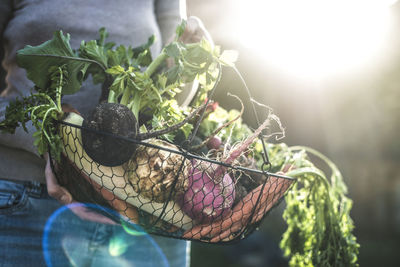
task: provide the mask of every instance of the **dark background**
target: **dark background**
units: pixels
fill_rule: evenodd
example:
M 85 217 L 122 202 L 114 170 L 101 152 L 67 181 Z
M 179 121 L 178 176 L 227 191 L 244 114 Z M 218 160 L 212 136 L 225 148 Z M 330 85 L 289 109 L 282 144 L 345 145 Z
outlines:
M 324 79 L 317 84 L 308 81 L 300 80 L 275 69 L 259 59 L 257 53 L 244 47 L 237 42 L 239 32 L 234 27 L 237 17 L 232 5 L 239 4 L 245 5 L 246 1 L 236 1 L 188 0 L 188 14 L 200 17 L 211 34 L 216 44 L 221 45 L 223 49 L 234 49 L 240 52 L 237 65 L 252 91 L 253 96 L 260 102 L 269 105 L 280 118 L 286 129 L 286 138 L 282 141 L 290 145 L 304 145 L 313 147 L 331 158 L 341 170 L 349 189 L 349 195 L 353 200 L 352 216 L 356 227 L 354 231 L 360 245 L 359 266 L 398 266 L 400 258 L 400 137 L 398 133 L 400 129 L 400 48 L 399 30 L 400 26 L 400 3 L 395 4 L 390 8 L 394 18 L 390 34 L 387 39 L 381 60 L 370 64 L 361 70 Z M 192 266 L 286 266 L 285 262 L 281 257 L 278 245 L 286 226 L 281 218 L 284 202 L 263 222 L 261 229 L 248 239 L 234 246 L 217 246 L 205 245 L 194 242 L 192 248 Z M 227 91 L 246 98 L 237 76 L 231 71 L 225 70 L 215 99 L 227 108 L 235 107 L 225 102 Z M 246 123 L 255 125 L 250 114 L 245 114 Z

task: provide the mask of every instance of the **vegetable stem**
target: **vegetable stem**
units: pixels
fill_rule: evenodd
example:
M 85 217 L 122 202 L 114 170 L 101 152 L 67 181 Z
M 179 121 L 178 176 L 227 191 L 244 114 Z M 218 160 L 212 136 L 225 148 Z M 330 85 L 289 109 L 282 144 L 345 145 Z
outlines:
M 331 178 L 331 182 L 332 186 L 338 186 L 342 188 L 343 193 L 347 193 L 347 187 L 346 189 L 343 182 L 343 178 L 340 172 L 337 168 L 335 164 L 327 157 L 318 151 L 309 147 L 299 146 L 293 146 L 290 148 L 292 151 L 297 150 L 304 150 L 309 153 L 310 153 L 324 161 L 329 167 L 331 169 L 332 173 Z
M 115 103 L 115 93 L 112 89 L 111 91 L 110 89 L 107 102 L 110 103 Z
M 239 157 L 241 153 L 247 149 L 261 133 L 268 125 L 270 122 L 267 118 L 254 132 L 252 135 L 243 142 L 241 143 L 239 147 L 232 152 L 231 152 L 229 157 L 224 161 L 225 163 L 230 164 L 238 157 Z
M 43 128 L 44 130 L 42 131 L 48 141 L 48 142 L 50 145 L 52 141 L 49 134 L 47 132 L 45 128 L 46 126 L 45 127 L 45 123 L 47 120 L 48 115 L 49 117 L 50 112 L 55 111 L 57 111 L 58 112 L 56 108 L 51 108 L 46 111 L 44 116 L 43 117 Z
M 153 61 L 148 67 L 144 73 L 146 75 L 149 77 L 154 73 L 162 62 L 168 58 L 168 56 L 164 49 L 163 49 L 159 56 L 156 57 Z
M 56 105 L 58 113 L 60 114 L 64 113 L 62 111 L 61 103 L 62 89 L 64 78 L 63 73 L 63 69 L 59 67 L 58 70 L 60 74 L 58 87 L 56 89 Z
M 206 104 L 203 104 L 188 115 L 185 119 L 180 122 L 176 124 L 163 129 L 151 132 L 142 133 L 137 135 L 137 139 L 140 140 L 148 139 L 151 138 L 159 136 L 176 130 L 180 128 L 196 115 L 201 112 L 205 107 L 206 109 Z
M 129 103 L 129 101 L 131 94 L 131 93 L 129 89 L 130 88 L 126 88 L 124 91 L 124 92 L 121 99 L 120 104 L 126 105 L 126 107 Z

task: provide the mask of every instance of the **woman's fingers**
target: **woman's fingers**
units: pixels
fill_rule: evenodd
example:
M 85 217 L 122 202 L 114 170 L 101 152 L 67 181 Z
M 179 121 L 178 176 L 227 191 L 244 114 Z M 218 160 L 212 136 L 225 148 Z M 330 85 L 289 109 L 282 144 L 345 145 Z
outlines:
M 105 216 L 98 213 L 97 212 L 86 207 L 84 204 L 73 201 L 74 202 L 68 205 L 68 206 L 71 211 L 76 215 L 83 220 L 90 221 L 98 223 L 107 224 L 116 224 L 113 220 Z
M 184 43 L 195 43 L 201 41 L 203 38 L 206 39 L 213 47 L 214 45 L 212 38 L 210 34 L 205 27 L 203 23 L 198 17 L 192 16 L 187 19 L 185 29 L 182 35 L 180 36 L 179 41 L 183 42 Z M 175 33 L 174 35 L 168 38 L 166 43 L 171 43 L 176 37 Z
M 63 187 L 59 185 L 54 174 L 52 170 L 50 161 L 47 154 L 46 153 L 45 159 L 46 157 L 45 177 L 47 188 L 48 194 L 52 197 L 59 201 L 61 203 L 65 205 L 72 203 L 73 199 L 71 194 Z
M 198 17 L 192 16 L 187 19 L 187 22 L 185 30 L 181 37 L 181 41 L 184 43 L 195 43 L 201 41 L 203 38 L 210 42 L 213 46 L 213 41 L 210 34 L 205 27 L 203 23 Z
M 85 205 L 74 201 L 72 196 L 67 189 L 59 185 L 59 184 L 52 169 L 50 160 L 47 152 L 44 156 L 45 160 L 46 158 L 45 177 L 48 194 L 62 204 L 67 205 L 74 214 L 81 218 L 81 219 L 99 223 L 111 224 L 115 224 L 115 222 L 109 218 L 85 207 Z

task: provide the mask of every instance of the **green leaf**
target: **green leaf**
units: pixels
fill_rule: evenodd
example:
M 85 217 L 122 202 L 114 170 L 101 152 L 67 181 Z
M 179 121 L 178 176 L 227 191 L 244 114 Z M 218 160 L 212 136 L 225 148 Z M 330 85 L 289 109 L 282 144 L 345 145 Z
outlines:
M 122 94 L 125 87 L 125 79 L 124 75 L 118 75 L 114 80 L 111 86 L 110 85 L 110 90 L 114 91 L 117 98 Z
M 183 133 L 186 139 L 188 138 L 191 133 L 193 129 L 193 125 L 192 124 L 186 123 L 185 125 L 180 128 L 180 129 Z
M 207 62 L 211 62 L 212 61 L 212 57 L 209 51 L 208 51 L 203 47 L 198 45 L 196 46 L 191 46 L 188 50 L 187 48 L 187 53 L 185 56 L 186 61 L 190 62 L 191 64 L 200 65 Z
M 167 77 L 160 75 L 157 76 L 158 82 L 158 84 L 157 84 L 159 88 L 164 89 L 166 86 L 167 81 Z
M 141 102 L 141 95 L 138 93 L 136 93 L 133 98 L 132 105 L 131 109 L 133 114 L 134 114 L 135 118 L 139 118 L 139 113 Z
M 104 49 L 104 47 L 98 45 L 97 41 L 93 40 L 90 41 L 86 43 L 84 42 L 81 43 L 80 52 L 81 57 L 82 57 L 97 61 L 97 62 L 101 63 L 104 68 L 107 68 L 108 64 L 107 63 L 107 58 L 106 53 Z
M 113 75 L 116 75 L 125 73 L 125 71 L 123 67 L 119 65 L 115 65 L 117 66 L 114 66 L 106 70 L 106 73 Z
M 61 67 L 61 66 L 65 65 L 68 77 L 63 88 L 63 94 L 72 94 L 79 90 L 81 86 L 87 68 L 91 63 L 80 60 L 80 58 L 75 55 L 69 43 L 69 34 L 63 35 L 62 31 L 56 31 L 54 34 L 52 39 L 38 46 L 27 46 L 23 49 L 17 52 L 17 62 L 19 66 L 26 69 L 28 78 L 34 82 L 36 86 L 44 90 L 46 90 L 50 83 L 50 76 L 48 72 L 48 69 L 53 66 Z
M 131 52 L 127 51 L 126 47 L 122 45 L 120 45 L 114 50 L 107 50 L 107 52 L 108 62 L 109 66 L 113 66 L 117 65 L 126 66 L 131 64 L 131 60 L 133 53 L 134 52 Z
M 178 43 L 174 42 L 168 45 L 164 48 L 165 53 L 170 57 L 176 59 L 180 57 L 182 52 L 181 53 L 182 48 Z
M 108 36 L 108 33 L 104 27 L 102 27 L 102 29 L 101 27 L 99 31 L 100 37 L 98 41 L 97 39 L 97 44 L 101 46 L 104 46 L 105 44 L 105 40 Z
M 159 102 L 162 103 L 163 101 L 163 99 L 159 91 L 157 90 L 159 89 L 154 86 L 153 86 L 151 87 L 150 87 L 155 97 L 157 97 Z
M 105 76 L 103 71 L 98 69 L 96 70 L 98 71 L 91 71 L 93 84 L 101 84 L 105 82 L 106 78 L 106 76 Z M 88 72 L 90 71 L 89 69 Z
M 166 73 L 167 79 L 168 77 L 168 81 L 167 85 L 172 84 L 178 81 L 179 81 L 180 78 L 183 71 L 183 66 L 180 61 L 179 63 L 181 64 L 176 65 L 169 69 Z
M 136 47 L 132 49 L 131 49 L 134 54 L 131 57 L 136 56 L 146 50 L 149 50 L 151 46 L 152 45 L 153 45 L 155 40 L 155 36 L 153 35 L 148 39 L 147 43 L 144 44 L 140 46 Z
M 238 57 L 238 52 L 234 50 L 225 50 L 219 58 L 220 62 L 225 65 L 232 67 L 233 67 L 235 62 L 237 61 Z
M 185 30 L 187 22 L 185 21 L 187 20 L 182 20 L 181 24 L 176 28 L 176 40 L 180 38 L 183 34 Z
M 146 50 L 139 54 L 136 61 L 138 66 L 147 66 L 152 62 L 152 58 L 151 55 L 150 50 Z

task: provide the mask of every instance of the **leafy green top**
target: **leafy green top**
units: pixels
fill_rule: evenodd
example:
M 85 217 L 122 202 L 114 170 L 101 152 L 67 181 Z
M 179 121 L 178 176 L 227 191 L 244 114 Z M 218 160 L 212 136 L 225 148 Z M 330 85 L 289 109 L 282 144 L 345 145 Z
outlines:
M 35 47 L 27 46 L 23 49 L 17 52 L 17 61 L 18 65 L 26 69 L 28 78 L 34 82 L 35 86 L 43 90 L 50 89 L 50 91 L 55 88 L 49 87 L 51 80 L 51 75 L 47 72 L 51 67 L 58 66 L 64 66 L 69 75 L 63 89 L 63 94 L 72 94 L 79 90 L 87 68 L 93 62 L 86 60 L 80 60 L 69 45 L 70 37 L 68 33 L 65 37 L 62 32 L 63 31 L 54 32 L 53 39 L 47 41 L 42 44 Z
M 74 52 L 69 43 L 70 38 L 69 33 L 65 35 L 60 31 L 55 32 L 52 39 L 34 47 L 28 46 L 17 52 L 17 62 L 19 66 L 26 69 L 28 78 L 34 82 L 37 92 L 26 98 L 19 99 L 7 108 L 6 119 L 0 123 L 0 129 L 4 132 L 13 133 L 18 126 L 22 125 L 26 131 L 25 123 L 31 119 L 38 131 L 34 135 L 39 153 L 44 154 L 48 145 L 57 156 L 61 151 L 58 134 L 55 130 L 55 120 L 62 118 L 61 96 L 65 94 L 73 94 L 81 88 L 82 82 L 91 74 L 95 83 L 103 83 L 109 87 L 108 101 L 121 103 L 131 109 L 136 118 L 141 114 L 154 118 L 148 125 L 154 126 L 155 130 L 178 122 L 185 118 L 188 110 L 179 107 L 173 97 L 179 92 L 182 85 L 195 79 L 201 80 L 202 87 L 197 97 L 197 104 L 204 99 L 208 90 L 215 84 L 219 64 L 230 66 L 234 64 L 229 59 L 237 60 L 224 54 L 220 55 L 219 48 L 214 48 L 206 41 L 190 44 L 184 44 L 178 40 L 185 28 L 185 20 L 177 28 L 177 33 L 175 41 L 164 47 L 159 56 L 152 61 L 150 47 L 154 41 L 154 36 L 150 37 L 147 43 L 135 48 L 120 45 L 116 47 L 114 43 L 105 42 L 108 34 L 104 28 L 100 29 L 100 39 L 86 42 L 82 41 L 78 50 Z M 193 126 L 188 123 L 179 129 L 187 137 Z M 172 58 L 173 66 L 166 69 L 165 64 L 167 58 Z M 175 134 L 169 134 L 164 137 L 172 141 Z

